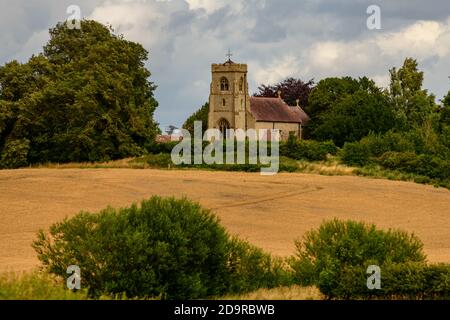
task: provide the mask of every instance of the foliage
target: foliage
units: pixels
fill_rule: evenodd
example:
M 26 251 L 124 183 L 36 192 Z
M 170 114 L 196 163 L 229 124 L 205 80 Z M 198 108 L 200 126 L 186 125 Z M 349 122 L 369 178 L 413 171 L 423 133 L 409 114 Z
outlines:
M 450 178 L 450 160 L 444 160 L 435 156 L 426 154 L 417 155 L 412 152 L 386 152 L 380 157 L 378 161 L 384 168 L 422 175 L 433 179 L 442 180 L 446 180 Z
M 347 267 L 366 267 L 367 263 L 379 265 L 386 263 L 424 262 L 423 245 L 417 237 L 401 231 L 393 230 L 384 231 L 378 230 L 372 225 L 351 221 L 332 220 L 324 223 L 316 230 L 309 231 L 302 240 L 296 241 L 296 256 L 290 263 L 295 272 L 298 283 L 309 285 L 314 284 L 318 285 L 322 292 L 326 293 L 332 288 L 338 286 L 339 276 Z
M 445 135 L 439 135 L 428 125 L 424 123 L 424 126 L 405 132 L 398 132 L 390 131 L 383 135 L 378 135 L 372 134 L 362 139 L 358 142 L 346 143 L 340 154 L 342 161 L 347 164 L 360 166 L 379 165 L 383 168 L 416 175 L 414 180 L 426 182 L 433 182 L 436 184 L 445 186 L 450 184 L 450 150 L 445 139 Z
M 365 77 L 357 80 L 349 77 L 342 78 L 328 78 L 320 81 L 311 94 L 308 107 L 306 111 L 312 119 L 306 128 L 306 135 L 311 138 L 322 141 L 327 140 L 332 140 L 338 146 L 343 146 L 345 142 L 349 142 L 358 141 L 371 132 L 379 133 L 383 133 L 398 126 L 398 121 L 395 112 L 390 106 L 389 101 L 385 94 L 377 87 L 373 81 Z
M 285 274 L 279 262 L 261 251 L 241 241 L 230 239 L 224 228 L 219 225 L 218 220 L 211 212 L 185 199 L 181 199 L 153 197 L 143 202 L 139 208 L 135 205 L 119 210 L 109 208 L 97 214 L 83 212 L 72 218 L 51 226 L 48 234 L 41 231 L 33 245 L 41 261 L 48 271 L 62 277 L 66 276 L 66 268 L 70 265 L 79 265 L 82 273 L 82 286 L 89 288 L 90 297 L 97 297 L 103 294 L 116 296 L 122 294 L 130 298 L 196 299 L 274 286 L 283 281 Z
M 193 114 L 185 121 L 183 125 L 183 129 L 185 129 L 189 131 L 192 136 L 194 133 L 194 122 L 197 121 L 201 121 L 202 123 L 202 135 L 208 128 L 208 123 L 209 107 L 209 103 L 205 103 L 202 107 Z
M 373 162 L 375 157 L 379 157 L 385 153 L 391 151 L 406 152 L 415 151 L 415 146 L 413 141 L 409 138 L 407 134 L 393 131 L 389 131 L 384 134 L 376 134 L 372 133 L 362 139 L 358 142 L 346 143 L 341 153 L 341 158 L 345 164 L 364 166 Z
M 338 273 L 327 273 L 328 278 L 320 285 L 320 289 L 323 294 L 329 298 L 346 299 L 450 299 L 450 265 L 446 264 L 436 264 L 428 265 L 422 262 L 411 262 L 397 263 L 387 262 L 381 266 L 381 289 L 369 290 L 367 286 L 367 279 L 369 275 L 366 272 L 368 266 L 347 266 Z M 328 285 L 328 282 L 334 285 Z
M 312 140 L 298 140 L 293 136 L 291 135 L 286 143 L 281 143 L 280 148 L 280 155 L 282 155 L 294 159 L 299 160 L 303 159 L 307 160 L 314 161 L 326 160 L 328 154 L 337 154 L 337 148 L 332 141 L 323 142 L 319 142 Z
M 11 152 L 8 148 L 20 146 L 21 160 L 13 166 L 23 165 L 23 160 L 29 163 L 84 161 L 103 161 L 142 154 L 145 150 L 148 141 L 152 141 L 158 130 L 152 118 L 157 103 L 153 96 L 155 86 L 147 80 L 151 73 L 144 66 L 148 53 L 141 45 L 125 40 L 120 36 L 114 35 L 111 30 L 95 21 L 81 21 L 81 30 L 69 30 L 64 22 L 50 30 L 50 39 L 44 48 L 43 53 L 33 57 L 23 64 L 13 61 L 0 67 L 0 153 L 2 158 L 10 159 L 10 155 L 3 155 Z M 0 167 L 12 165 L 2 161 Z
M 285 286 L 293 284 L 293 280 L 291 272 L 287 270 L 286 266 L 281 258 L 275 258 L 254 246 L 237 238 L 233 238 L 229 243 L 230 251 L 228 261 L 228 267 L 230 274 L 230 286 L 228 290 L 230 293 L 247 292 L 253 291 L 260 288 L 272 288 L 280 286 Z
M 109 208 L 97 214 L 82 213 L 71 219 L 52 226 L 49 235 L 41 231 L 34 245 L 40 259 L 50 272 L 63 277 L 68 265 L 79 265 L 82 270 L 83 285 L 89 288 L 90 295 L 97 296 L 103 293 L 112 294 L 125 293 L 127 297 L 159 297 L 173 299 L 196 298 L 219 294 L 225 291 L 227 243 L 227 234 L 210 212 L 186 200 L 164 199 L 154 197 L 147 201 L 142 201 L 140 209 L 135 205 L 129 208 L 117 210 Z
M 426 121 L 434 118 L 434 111 L 436 110 L 435 99 L 434 95 L 428 95 L 427 90 L 422 90 L 423 80 L 423 72 L 419 71 L 417 61 L 411 58 L 406 58 L 402 67 L 398 69 L 394 68 L 390 69 L 390 75 L 391 79 L 389 91 L 389 96 L 393 106 L 399 117 L 405 121 L 410 128 Z
M 27 165 L 27 157 L 29 152 L 30 144 L 29 139 L 20 139 L 14 140 L 8 139 L 6 142 L 2 151 L 0 154 L 0 167 L 12 169 L 22 167 Z
M 341 153 L 340 152 L 341 159 L 345 164 L 350 165 L 363 166 L 369 164 L 370 158 L 370 153 L 368 148 L 366 144 L 362 142 L 357 142 L 345 143 Z
M 314 81 L 310 80 L 307 82 L 303 82 L 302 80 L 293 78 L 292 77 L 284 80 L 277 84 L 273 85 L 260 85 L 258 88 L 258 92 L 253 95 L 259 97 L 278 97 L 278 91 L 281 91 L 281 96 L 286 103 L 291 106 L 296 106 L 296 100 L 299 99 L 299 103 L 301 107 L 307 106 L 308 102 L 309 96 L 314 87 Z

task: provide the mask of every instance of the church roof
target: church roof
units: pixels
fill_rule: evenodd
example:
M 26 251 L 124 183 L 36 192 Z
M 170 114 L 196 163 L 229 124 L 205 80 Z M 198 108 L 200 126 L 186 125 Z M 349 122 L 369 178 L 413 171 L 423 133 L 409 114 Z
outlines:
M 280 98 L 254 97 L 250 97 L 250 111 L 255 119 L 256 121 L 277 122 L 285 122 L 304 123 L 308 122 L 310 118 L 308 116 L 300 107 L 296 106 L 289 106 Z

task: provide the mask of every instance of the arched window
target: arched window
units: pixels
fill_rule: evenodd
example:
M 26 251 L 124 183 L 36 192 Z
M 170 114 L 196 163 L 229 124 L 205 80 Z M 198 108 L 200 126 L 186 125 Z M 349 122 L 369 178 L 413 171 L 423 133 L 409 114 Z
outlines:
M 226 105 L 226 100 L 224 99 L 222 99 L 222 106 L 225 107 Z
M 228 121 L 226 119 L 222 118 L 218 121 L 218 127 L 223 137 L 226 137 L 227 133 L 227 130 L 230 129 L 230 125 Z
M 227 79 L 228 78 L 222 77 L 220 81 L 221 92 L 222 91 L 229 91 L 229 83 Z
M 244 81 L 242 77 L 240 79 L 239 87 L 239 91 L 243 92 L 241 91 L 243 91 L 243 87 Z

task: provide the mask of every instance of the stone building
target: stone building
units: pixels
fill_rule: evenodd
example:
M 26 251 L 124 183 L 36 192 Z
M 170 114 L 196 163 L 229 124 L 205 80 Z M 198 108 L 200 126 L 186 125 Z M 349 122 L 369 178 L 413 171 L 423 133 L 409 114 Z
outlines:
M 300 138 L 302 137 L 302 126 L 309 121 L 309 117 L 301 108 L 298 104 L 295 106 L 289 106 L 284 102 L 279 93 L 277 98 L 254 97 L 250 97 L 248 89 L 247 72 L 247 65 L 235 63 L 229 60 L 222 64 L 212 64 L 212 81 L 210 86 L 208 128 L 210 129 L 214 128 L 218 129 L 223 133 L 228 129 L 264 129 L 268 130 L 273 129 L 279 129 L 281 139 L 286 140 L 291 133 Z

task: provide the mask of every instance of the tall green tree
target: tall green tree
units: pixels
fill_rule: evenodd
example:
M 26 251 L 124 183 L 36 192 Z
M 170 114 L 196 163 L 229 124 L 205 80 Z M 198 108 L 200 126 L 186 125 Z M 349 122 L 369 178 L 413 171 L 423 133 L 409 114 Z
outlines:
M 391 80 L 389 90 L 390 97 L 392 104 L 400 118 L 402 118 L 409 128 L 410 127 L 420 125 L 425 122 L 432 120 L 436 110 L 435 98 L 433 94 L 428 94 L 427 90 L 422 89 L 424 74 L 418 70 L 418 64 L 416 60 L 411 58 L 406 58 L 402 67 L 398 69 L 394 67 L 390 71 L 390 76 Z
M 107 160 L 137 155 L 143 153 L 158 131 L 157 124 L 153 119 L 153 113 L 158 104 L 153 95 L 156 86 L 149 81 L 150 73 L 143 65 L 148 58 L 148 52 L 139 44 L 125 40 L 122 36 L 115 35 L 113 30 L 97 22 L 85 20 L 81 22 L 81 30 L 69 30 L 63 22 L 50 30 L 50 40 L 44 47 L 42 54 L 32 57 L 27 63 L 21 64 L 15 61 L 8 63 L 0 68 L 0 161 L 5 160 L 0 165 L 12 167 L 24 164 L 14 164 L 7 161 L 20 151 L 27 163 Z
M 320 118 L 320 114 L 327 112 L 338 102 L 347 96 L 356 92 L 360 87 L 359 81 L 350 77 L 344 77 L 342 78 L 327 78 L 320 81 L 312 91 L 309 97 L 309 102 L 305 109 L 308 114 L 314 121 L 311 122 L 312 125 L 319 125 Z
M 382 90 L 376 86 L 374 82 L 366 77 L 358 79 L 348 77 L 342 78 L 328 78 L 320 81 L 310 96 L 307 112 L 311 116 L 311 121 L 306 129 L 308 137 L 318 140 L 332 140 L 336 145 L 341 146 L 346 142 L 357 141 L 371 132 L 379 133 L 383 133 L 397 126 L 398 122 L 394 111 L 390 106 L 388 98 Z
M 190 116 L 188 118 L 184 123 L 182 128 L 188 130 L 193 136 L 194 132 L 194 122 L 197 121 L 201 121 L 202 123 L 202 132 L 204 133 L 208 128 L 209 103 L 207 101 L 200 109 L 195 112 Z

